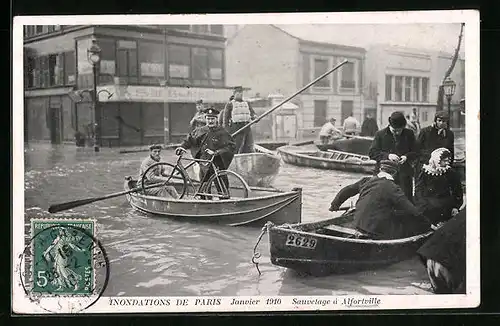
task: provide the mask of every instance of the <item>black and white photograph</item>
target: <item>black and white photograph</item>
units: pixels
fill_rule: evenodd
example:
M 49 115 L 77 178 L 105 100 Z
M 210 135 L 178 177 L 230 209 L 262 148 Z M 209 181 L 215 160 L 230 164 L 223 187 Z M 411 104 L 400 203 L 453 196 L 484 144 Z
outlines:
M 19 313 L 82 313 L 343 310 L 455 308 L 479 306 L 479 11 L 349 13 L 162 15 L 67 16 L 19 17 L 14 18 L 13 168 L 14 206 L 13 229 L 13 309 Z

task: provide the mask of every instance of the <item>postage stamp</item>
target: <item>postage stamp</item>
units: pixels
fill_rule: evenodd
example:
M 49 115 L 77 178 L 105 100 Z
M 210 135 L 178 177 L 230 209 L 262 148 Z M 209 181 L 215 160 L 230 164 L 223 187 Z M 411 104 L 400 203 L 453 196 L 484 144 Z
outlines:
M 31 219 L 31 238 L 23 253 L 19 258 L 18 277 L 27 296 L 41 308 L 49 312 L 66 313 L 72 313 L 89 308 L 99 299 L 106 287 L 109 277 L 109 263 L 104 249 L 96 238 L 96 221 L 92 219 L 35 219 Z
M 458 308 L 476 307 L 480 303 L 479 218 L 479 11 L 470 10 L 402 12 L 257 14 L 62 16 L 15 17 L 13 35 L 13 199 L 12 306 L 16 314 L 299 311 Z

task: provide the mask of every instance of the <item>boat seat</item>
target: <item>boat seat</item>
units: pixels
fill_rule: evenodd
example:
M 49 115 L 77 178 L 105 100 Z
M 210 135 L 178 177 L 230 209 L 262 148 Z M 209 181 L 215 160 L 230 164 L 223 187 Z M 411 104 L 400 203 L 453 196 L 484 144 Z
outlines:
M 336 233 L 340 233 L 350 238 L 366 238 L 367 236 L 360 232 L 354 229 L 350 228 L 343 227 L 336 225 L 329 225 L 322 228 L 330 231 L 334 231 Z

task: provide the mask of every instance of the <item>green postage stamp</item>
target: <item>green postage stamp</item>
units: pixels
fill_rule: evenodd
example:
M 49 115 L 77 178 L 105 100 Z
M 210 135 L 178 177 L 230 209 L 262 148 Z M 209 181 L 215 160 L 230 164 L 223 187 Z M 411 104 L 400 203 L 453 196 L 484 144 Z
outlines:
M 96 238 L 96 222 L 92 219 L 59 219 L 31 219 L 31 239 L 25 250 L 21 259 L 20 269 L 21 273 L 21 282 L 25 291 L 29 298 L 45 310 L 53 312 L 68 309 L 72 312 L 85 309 L 97 301 L 106 287 L 109 274 L 108 261 L 105 252 L 100 243 Z M 61 306 L 61 301 L 64 297 L 65 309 Z

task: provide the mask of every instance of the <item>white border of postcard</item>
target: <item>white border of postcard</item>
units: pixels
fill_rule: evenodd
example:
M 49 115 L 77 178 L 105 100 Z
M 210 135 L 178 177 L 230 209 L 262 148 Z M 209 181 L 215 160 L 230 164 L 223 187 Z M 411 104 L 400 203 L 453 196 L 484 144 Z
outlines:
M 464 41 L 466 69 L 466 96 L 467 100 L 466 121 L 466 139 L 467 167 L 466 171 L 468 216 L 467 223 L 467 258 L 466 295 L 415 295 L 329 296 L 209 297 L 213 299 L 220 299 L 221 305 L 205 306 L 195 305 L 197 299 L 210 299 L 206 297 L 103 297 L 83 313 L 180 312 L 294 311 L 323 310 L 427 309 L 432 308 L 472 308 L 480 305 L 480 274 L 479 173 L 479 11 L 470 10 L 460 11 L 451 11 L 327 13 L 232 14 L 188 15 L 124 15 L 102 16 L 65 16 L 15 17 L 13 29 L 13 127 L 13 228 L 12 277 L 13 281 L 12 298 L 13 311 L 17 313 L 47 313 L 27 298 L 21 286 L 17 283 L 16 260 L 23 253 L 25 234 L 24 205 L 23 75 L 23 25 L 64 24 L 187 24 L 351 24 L 371 24 L 460 23 L 465 22 L 464 33 Z M 294 303 L 293 299 L 330 300 L 328 305 L 319 304 L 299 305 Z M 233 298 L 260 300 L 256 304 L 229 306 Z M 163 299 L 163 303 L 169 301 L 169 305 L 132 305 L 141 300 Z M 280 304 L 265 304 L 268 298 L 280 299 Z

